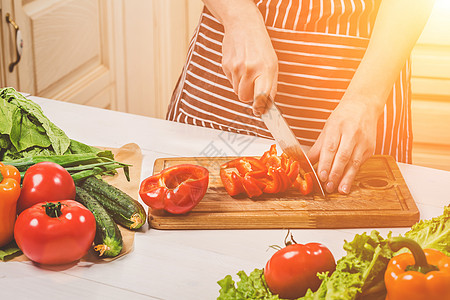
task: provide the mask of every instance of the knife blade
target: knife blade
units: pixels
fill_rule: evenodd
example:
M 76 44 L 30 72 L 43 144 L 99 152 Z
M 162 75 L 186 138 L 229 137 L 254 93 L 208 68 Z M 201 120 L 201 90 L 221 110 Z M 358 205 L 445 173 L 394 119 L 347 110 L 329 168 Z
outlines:
M 310 172 L 313 174 L 312 179 L 313 177 L 314 186 L 326 200 L 326 196 L 319 180 L 316 172 L 297 139 L 276 105 L 270 96 L 263 94 L 263 96 L 267 97 L 269 107 L 261 117 L 261 118 L 277 143 L 283 151 L 292 159 L 299 161 L 300 165 L 305 172 Z

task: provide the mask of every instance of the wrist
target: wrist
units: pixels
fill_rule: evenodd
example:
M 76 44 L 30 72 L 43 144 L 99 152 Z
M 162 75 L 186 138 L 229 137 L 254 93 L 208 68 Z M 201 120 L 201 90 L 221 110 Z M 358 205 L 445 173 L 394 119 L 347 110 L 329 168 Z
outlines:
M 364 91 L 359 92 L 348 89 L 345 93 L 340 102 L 339 105 L 349 106 L 354 107 L 354 112 L 359 111 L 359 112 L 368 116 L 373 116 L 376 120 L 383 112 L 387 97 L 380 94 L 376 93 L 371 94 Z
M 253 1 L 243 1 L 238 10 L 234 6 L 229 9 L 223 10 L 221 16 L 221 22 L 224 27 L 225 31 L 241 30 L 252 27 L 256 27 L 265 28 L 265 24 L 262 16 L 260 12 L 256 6 Z

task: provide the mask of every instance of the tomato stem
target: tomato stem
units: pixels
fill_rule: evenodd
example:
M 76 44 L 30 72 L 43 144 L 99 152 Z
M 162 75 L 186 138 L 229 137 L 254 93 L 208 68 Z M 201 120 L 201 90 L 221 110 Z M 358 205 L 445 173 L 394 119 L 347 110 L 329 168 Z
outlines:
M 290 231 L 290 229 L 288 229 L 288 231 L 284 241 L 286 247 L 287 246 L 294 244 L 296 244 L 298 243 L 294 240 L 293 235 Z M 290 234 L 290 240 L 288 240 L 289 236 Z
M 63 204 L 60 202 L 54 203 L 56 202 L 48 202 L 45 204 L 41 206 L 45 208 L 45 210 L 46 214 L 50 217 L 55 218 L 59 218 L 62 214 L 61 208 Z

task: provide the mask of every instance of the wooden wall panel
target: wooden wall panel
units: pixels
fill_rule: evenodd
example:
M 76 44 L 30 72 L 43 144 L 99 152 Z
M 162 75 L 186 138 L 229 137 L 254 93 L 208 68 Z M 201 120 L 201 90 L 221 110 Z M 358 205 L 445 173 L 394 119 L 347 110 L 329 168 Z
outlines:
M 412 53 L 412 113 L 414 142 L 413 147 L 413 163 L 419 165 L 441 169 L 450 170 L 450 0 L 437 0 L 430 19 Z

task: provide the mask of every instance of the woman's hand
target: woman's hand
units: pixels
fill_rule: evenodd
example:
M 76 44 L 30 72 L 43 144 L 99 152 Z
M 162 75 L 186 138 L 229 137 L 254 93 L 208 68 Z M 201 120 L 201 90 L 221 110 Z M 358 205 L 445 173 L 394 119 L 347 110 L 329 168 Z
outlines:
M 318 160 L 318 173 L 319 179 L 323 182 L 326 192 L 330 193 L 336 190 L 343 194 L 348 194 L 352 185 L 354 179 L 362 163 L 370 157 L 374 152 L 375 148 L 378 116 L 380 115 L 379 110 L 370 105 L 370 101 L 358 101 L 358 98 L 348 99 L 344 96 L 340 103 L 332 113 L 328 119 L 320 135 L 316 142 L 310 150 L 308 155 L 314 165 Z
M 275 96 L 278 76 L 278 60 L 265 26 L 263 18 L 260 12 L 253 1 L 249 0 L 230 0 L 226 1 L 208 0 L 204 0 L 205 4 L 214 15 L 224 25 L 224 38 L 222 44 L 222 67 L 224 72 L 231 84 L 240 101 L 247 102 L 253 102 L 253 111 L 255 115 L 259 115 L 265 112 L 267 104 L 267 97 L 256 97 L 263 93 L 267 95 Z
M 425 25 L 430 14 L 434 1 L 426 0 L 409 1 L 405 0 L 386 0 L 381 2 L 376 20 L 366 52 L 349 85 L 342 99 L 327 121 L 323 130 L 318 139 L 309 152 L 309 157 L 313 163 L 318 162 L 318 175 L 320 180 L 325 183 L 325 191 L 332 192 L 337 188 L 340 193 L 349 193 L 353 181 L 361 165 L 375 150 L 377 123 L 393 85 L 410 54 L 413 47 Z
M 225 29 L 225 35 L 223 41 L 223 54 L 222 65 L 224 72 L 231 83 L 235 92 L 240 100 L 244 102 L 250 102 L 254 101 L 252 106 L 255 116 L 264 113 L 267 103 L 264 101 L 267 97 L 257 97 L 260 93 L 271 95 L 273 99 L 276 93 L 278 73 L 278 60 L 263 22 L 259 24 L 242 20 L 246 24 L 233 24 Z

